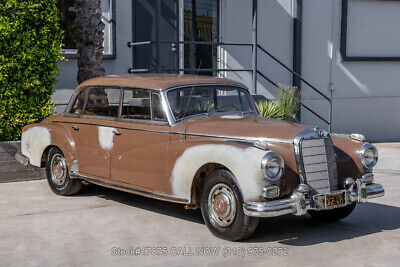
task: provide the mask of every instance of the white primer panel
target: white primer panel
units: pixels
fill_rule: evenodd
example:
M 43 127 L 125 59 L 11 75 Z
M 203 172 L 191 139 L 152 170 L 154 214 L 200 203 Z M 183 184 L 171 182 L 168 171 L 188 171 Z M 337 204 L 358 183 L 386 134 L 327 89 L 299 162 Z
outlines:
M 30 128 L 26 131 L 22 133 L 21 142 L 21 152 L 24 156 L 28 157 L 30 164 L 35 166 L 40 167 L 41 163 L 41 158 L 44 151 L 51 143 L 51 135 L 49 129 L 40 126 L 36 126 Z
M 110 127 L 106 127 L 98 126 L 98 137 L 99 143 L 101 148 L 107 150 L 111 150 L 113 147 L 113 139 L 114 135 L 113 131 L 115 131 L 115 128 Z
M 217 145 L 208 144 L 204 145 L 200 145 L 188 148 L 184 152 L 177 160 L 172 172 L 171 183 L 174 196 L 179 198 L 190 199 L 193 179 L 197 171 L 204 165 L 208 163 L 218 163 L 223 165 L 229 169 L 235 177 L 242 192 L 244 200 L 255 198 L 261 195 L 262 189 L 265 184 L 265 179 L 261 171 L 261 161 L 266 151 L 253 147 L 243 148 L 227 145 Z

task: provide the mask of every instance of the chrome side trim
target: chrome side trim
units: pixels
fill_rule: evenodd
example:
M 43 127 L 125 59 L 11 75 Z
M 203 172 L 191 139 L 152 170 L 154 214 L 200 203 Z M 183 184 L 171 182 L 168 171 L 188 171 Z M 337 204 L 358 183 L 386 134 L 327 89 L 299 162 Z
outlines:
M 204 134 L 188 133 L 184 133 L 181 135 L 191 136 L 206 137 L 215 138 L 219 138 L 232 140 L 245 141 L 262 141 L 274 143 L 283 143 L 290 144 L 293 142 L 284 140 L 272 138 L 266 138 L 248 137 L 228 136 L 224 136 L 210 135 Z M 179 133 L 169 132 L 172 134 L 181 134 Z
M 267 138 L 247 137 L 227 136 L 211 135 L 203 134 L 189 133 L 185 133 L 166 131 L 150 130 L 133 128 L 121 127 L 115 126 L 116 129 L 122 129 L 127 130 L 147 132 L 154 133 L 159 133 L 172 134 L 186 136 L 192 136 L 205 137 L 222 139 L 226 139 L 226 141 L 237 142 L 242 142 L 247 143 L 252 145 L 256 141 L 263 141 L 273 143 L 283 143 L 290 144 L 293 142 L 289 141 L 271 138 Z M 78 121 L 74 122 L 58 121 L 52 121 L 56 123 L 80 124 L 88 125 L 101 126 L 110 127 L 110 126 L 99 124 L 83 123 Z
M 160 200 L 168 201 L 185 204 L 188 204 L 190 201 L 186 199 L 178 198 L 171 196 L 160 194 L 155 193 L 147 191 L 126 186 L 117 185 L 113 183 L 99 180 L 77 173 L 75 175 L 74 173 L 74 178 L 78 178 L 86 181 L 92 183 L 102 186 L 114 189 L 118 189 L 124 191 L 152 198 Z

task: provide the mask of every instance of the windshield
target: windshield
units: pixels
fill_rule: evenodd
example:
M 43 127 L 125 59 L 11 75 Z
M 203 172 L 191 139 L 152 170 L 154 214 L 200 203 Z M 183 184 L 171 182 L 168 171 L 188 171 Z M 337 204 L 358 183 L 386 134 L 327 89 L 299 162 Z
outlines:
M 167 93 L 168 100 L 173 114 L 176 120 L 180 120 L 186 117 L 200 114 L 218 112 L 230 112 L 251 113 L 256 112 L 250 95 L 247 90 L 238 87 L 228 86 L 210 85 L 212 86 L 197 86 L 172 90 Z

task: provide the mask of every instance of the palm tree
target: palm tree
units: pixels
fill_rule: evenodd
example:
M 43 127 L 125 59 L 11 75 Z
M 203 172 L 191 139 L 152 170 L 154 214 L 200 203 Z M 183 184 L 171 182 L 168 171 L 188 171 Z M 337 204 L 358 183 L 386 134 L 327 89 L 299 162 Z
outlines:
M 101 19 L 101 0 L 75 0 L 76 20 L 75 19 L 76 29 L 76 45 L 78 52 L 78 71 L 77 80 L 79 84 L 86 80 L 96 77 L 104 75 L 105 71 L 102 65 L 102 59 L 104 47 L 103 48 L 104 33 L 103 31 L 105 26 Z

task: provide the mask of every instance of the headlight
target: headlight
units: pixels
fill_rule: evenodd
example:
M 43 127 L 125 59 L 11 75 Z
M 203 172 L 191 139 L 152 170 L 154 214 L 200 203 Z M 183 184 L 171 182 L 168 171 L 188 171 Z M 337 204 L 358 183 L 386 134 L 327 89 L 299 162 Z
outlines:
M 376 147 L 369 143 L 365 143 L 362 147 L 362 148 L 360 152 L 361 156 L 361 161 L 363 166 L 368 169 L 372 169 L 376 164 L 378 160 L 378 151 L 376 148 Z
M 277 153 L 270 151 L 265 154 L 265 155 L 262 160 L 261 165 L 261 169 L 264 176 L 266 178 L 272 181 L 276 181 L 277 180 L 282 176 L 284 168 L 284 161 Z

